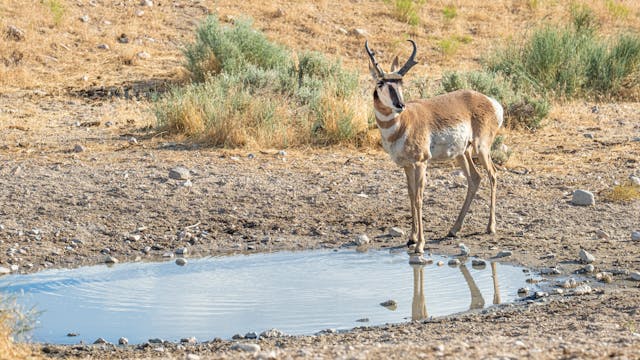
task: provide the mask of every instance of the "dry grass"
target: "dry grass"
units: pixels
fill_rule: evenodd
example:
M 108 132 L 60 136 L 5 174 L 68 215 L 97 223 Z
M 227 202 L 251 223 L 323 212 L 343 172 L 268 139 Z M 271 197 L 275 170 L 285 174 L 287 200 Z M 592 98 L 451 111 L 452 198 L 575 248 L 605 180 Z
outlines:
M 640 186 L 635 185 L 630 182 L 626 182 L 626 183 L 614 186 L 613 188 L 603 193 L 603 196 L 605 200 L 613 202 L 628 202 L 640 199 Z
M 35 360 L 43 358 L 30 347 L 24 344 L 16 344 L 13 339 L 9 326 L 7 324 L 11 323 L 11 320 L 6 313 L 0 312 L 0 360 Z

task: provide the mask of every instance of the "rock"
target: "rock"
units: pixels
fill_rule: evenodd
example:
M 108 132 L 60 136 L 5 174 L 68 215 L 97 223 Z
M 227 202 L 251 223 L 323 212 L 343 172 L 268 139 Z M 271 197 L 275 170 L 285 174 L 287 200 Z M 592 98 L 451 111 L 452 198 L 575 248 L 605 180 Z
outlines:
M 86 23 L 90 21 L 90 17 L 89 16 L 85 14 L 80 17 L 80 20 L 84 23 Z
M 382 306 L 388 308 L 393 309 L 397 308 L 397 302 L 394 300 L 390 299 L 390 300 L 385 301 L 379 304 Z
M 151 0 L 142 0 L 140 3 L 141 7 L 142 6 L 152 7 L 153 5 L 153 1 Z
M 451 266 L 459 266 L 460 264 L 460 260 L 458 259 L 451 259 L 448 261 L 448 265 Z
M 607 272 L 602 272 L 597 274 L 596 275 L 596 279 L 605 283 L 612 283 L 613 281 L 613 276 L 611 273 Z
M 629 273 L 630 278 L 635 281 L 640 281 L 640 272 L 636 271 L 633 271 Z
M 351 31 L 351 34 L 357 36 L 357 37 L 361 37 L 363 38 L 368 36 L 368 32 L 365 29 L 355 28 Z
M 11 272 L 17 272 L 19 269 L 19 265 L 15 264 L 11 264 L 13 265 L 10 265 L 10 268 Z
M 189 170 L 183 167 L 176 167 L 169 170 L 169 175 L 168 173 L 169 178 L 177 180 L 186 180 L 190 179 L 191 175 Z
M 592 292 L 592 288 L 588 285 L 584 284 L 575 288 L 574 293 L 575 295 L 580 296 L 589 294 Z
M 584 133 L 583 136 L 588 139 L 594 139 L 595 137 L 593 133 Z
M 185 344 L 195 344 L 197 343 L 197 339 L 194 337 L 190 337 L 188 338 L 183 338 L 179 341 L 182 343 Z
M 554 289 L 553 292 L 555 294 L 560 295 L 564 294 L 564 290 L 560 288 L 556 288 L 558 289 Z
M 111 49 L 110 48 L 108 44 L 101 44 L 97 46 L 98 49 L 107 50 Z
M 590 264 L 586 265 L 583 269 L 583 271 L 586 273 L 591 273 L 596 270 L 595 269 L 594 265 Z
M 182 258 L 177 258 L 175 261 L 176 264 L 180 266 L 184 266 L 188 263 L 186 259 Z
M 583 249 L 581 249 L 579 253 L 579 255 L 581 262 L 588 264 L 593 263 L 595 260 L 595 256 L 594 256 L 585 250 Z
M 594 205 L 595 203 L 595 199 L 594 194 L 589 191 L 585 190 L 582 190 L 578 189 L 573 192 L 572 200 L 572 204 L 580 206 L 587 206 Z
M 130 41 L 128 37 L 125 33 L 122 33 L 117 39 L 118 42 L 122 44 L 130 43 L 128 42 Z
M 165 258 L 173 258 L 174 256 L 174 254 L 170 252 L 167 252 L 163 253 L 162 257 Z
M 245 334 L 244 338 L 247 339 L 256 339 L 258 338 L 258 334 L 255 332 L 249 332 Z
M 66 335 L 68 337 L 75 337 L 79 335 L 78 333 L 71 332 Z
M 139 9 L 140 10 L 138 10 L 135 12 L 136 16 L 140 17 L 144 15 L 145 13 L 144 11 Z
M 640 186 L 640 177 L 631 175 L 629 178 L 631 182 L 634 186 Z
M 473 259 L 472 262 L 472 266 L 475 267 L 485 267 L 486 265 L 486 261 L 482 259 Z
M 0 267 L 0 276 L 2 275 L 6 275 L 11 273 L 11 270 L 8 268 L 1 266 Z
M 543 275 L 557 275 L 561 274 L 560 270 L 554 267 L 550 267 L 552 268 L 544 268 L 540 270 L 540 273 Z
M 129 343 L 128 339 L 124 337 L 120 337 L 118 340 L 118 344 L 121 345 L 127 345 Z
M 370 243 L 370 240 L 366 234 L 361 234 L 357 236 L 355 240 L 356 245 L 359 246 L 365 245 Z
M 401 229 L 397 227 L 391 227 L 389 230 L 389 235 L 392 237 L 403 237 L 405 236 L 405 232 Z
M 164 343 L 164 340 L 159 338 L 152 338 L 148 340 L 149 343 L 154 344 L 160 344 Z
M 180 255 L 184 255 L 188 253 L 188 248 L 184 247 L 180 248 L 178 248 L 175 250 L 175 254 Z
M 73 152 L 78 153 L 86 151 L 86 148 L 83 146 L 79 144 L 76 144 L 73 149 Z
M 108 344 L 108 342 L 104 339 L 100 337 L 101 338 L 96 339 L 93 343 L 94 344 Z
M 548 297 L 550 295 L 547 293 L 542 291 L 538 291 L 534 293 L 534 297 L 537 299 L 544 298 L 544 297 Z
M 233 350 L 248 352 L 255 353 L 259 352 L 261 349 L 259 345 L 258 344 L 250 343 L 236 343 L 232 345 L 230 349 Z
M 575 279 L 571 278 L 568 279 L 563 282 L 562 287 L 566 289 L 572 288 L 575 288 L 577 285 L 577 283 Z
M 470 254 L 470 250 L 469 247 L 464 244 L 465 243 L 460 243 L 459 246 L 461 253 L 462 256 L 468 256 Z
M 130 143 L 128 144 L 134 145 L 138 144 L 138 140 L 134 137 L 130 137 L 128 141 Z
M 15 41 L 21 41 L 25 39 L 25 34 L 23 30 L 17 27 L 12 25 L 8 25 L 6 29 L 6 33 L 7 37 Z
M 107 264 L 114 264 L 119 262 L 120 261 L 116 258 L 112 256 L 107 256 L 104 261 Z
M 371 320 L 368 318 L 360 318 L 362 319 L 357 319 L 356 322 L 368 322 Z
M 600 229 L 596 231 L 596 237 L 599 239 L 609 239 L 610 237 L 610 235 L 608 233 L 603 230 Z
M 200 356 L 195 354 L 190 353 L 186 355 L 186 360 L 200 360 Z
M 523 288 L 519 288 L 517 292 L 519 296 L 525 296 L 529 293 L 530 289 L 527 287 L 521 287 Z
M 512 256 L 512 251 L 506 250 L 502 250 L 494 257 L 499 258 Z
M 128 240 L 133 241 L 137 241 L 141 240 L 142 236 L 139 234 L 130 234 L 127 238 Z
M 437 262 L 437 266 L 443 266 L 444 264 L 445 263 L 441 260 Z
M 640 230 L 636 231 L 633 231 L 631 235 L 631 239 L 634 241 L 640 241 Z
M 266 330 L 264 331 L 260 334 L 260 338 L 276 338 L 284 336 L 284 333 L 281 331 L 277 329 L 273 328 L 273 329 Z
M 144 51 L 137 53 L 137 57 L 144 60 L 152 58 L 150 57 L 152 56 L 148 53 Z

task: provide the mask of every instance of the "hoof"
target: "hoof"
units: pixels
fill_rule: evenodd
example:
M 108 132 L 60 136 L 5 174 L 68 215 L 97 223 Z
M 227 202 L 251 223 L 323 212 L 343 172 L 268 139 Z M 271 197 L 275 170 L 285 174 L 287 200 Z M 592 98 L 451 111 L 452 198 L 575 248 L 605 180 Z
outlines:
M 410 254 L 414 253 L 416 248 L 417 244 L 415 241 L 411 240 L 408 240 L 406 246 L 407 244 L 408 253 Z
M 425 265 L 433 263 L 433 259 L 425 259 L 422 254 L 415 253 L 411 255 L 410 254 L 409 263 L 409 264 L 414 265 Z
M 457 232 L 450 231 L 447 235 L 448 238 L 454 238 L 458 237 L 457 234 Z
M 495 228 L 487 228 L 487 229 L 486 233 L 491 235 L 495 235 L 496 233 L 496 232 Z

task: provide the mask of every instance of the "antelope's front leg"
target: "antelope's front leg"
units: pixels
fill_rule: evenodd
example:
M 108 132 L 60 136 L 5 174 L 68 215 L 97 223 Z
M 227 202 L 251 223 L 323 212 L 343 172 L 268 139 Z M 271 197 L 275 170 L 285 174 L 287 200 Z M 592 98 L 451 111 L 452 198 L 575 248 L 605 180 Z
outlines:
M 423 199 L 423 195 L 425 184 L 426 163 L 419 163 L 415 165 L 414 173 L 415 181 L 415 186 L 414 201 L 416 209 L 414 222 L 416 222 L 417 228 L 417 236 L 418 234 L 417 244 L 415 249 L 415 253 L 421 255 L 424 253 L 425 240 L 424 236 L 422 214 Z
M 417 228 L 418 230 L 416 211 L 415 194 L 416 190 L 415 175 L 414 176 L 415 170 L 413 166 L 404 167 L 405 173 L 407 179 L 408 191 L 410 202 L 411 214 L 412 220 L 411 231 L 407 242 L 407 246 L 410 252 L 413 252 L 418 241 Z

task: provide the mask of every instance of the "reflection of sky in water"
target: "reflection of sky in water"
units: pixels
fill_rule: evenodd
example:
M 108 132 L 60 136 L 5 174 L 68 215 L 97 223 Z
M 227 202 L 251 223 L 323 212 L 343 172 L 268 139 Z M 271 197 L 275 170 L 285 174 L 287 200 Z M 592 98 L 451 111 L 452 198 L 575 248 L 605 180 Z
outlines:
M 374 325 L 411 320 L 414 276 L 406 254 L 391 254 L 387 251 L 370 251 L 366 253 L 321 250 L 302 252 L 287 252 L 189 260 L 188 266 L 180 267 L 171 262 L 118 264 L 114 267 L 98 266 L 69 270 L 52 270 L 29 275 L 11 275 L 0 278 L 1 292 L 18 294 L 18 302 L 25 307 L 35 306 L 40 312 L 38 327 L 32 334 L 33 341 L 63 343 L 92 342 L 100 336 L 114 343 L 122 335 L 135 344 L 155 337 L 176 341 L 183 337 L 195 336 L 200 342 L 216 337 L 229 338 L 234 334 L 276 328 L 288 334 L 311 334 L 326 328 L 345 329 L 363 325 Z M 424 267 L 424 289 L 426 308 L 429 316 L 439 316 L 468 310 L 472 301 L 470 288 L 460 268 L 432 265 Z M 506 302 L 517 299 L 516 290 L 525 285 L 526 275 L 521 268 L 498 264 L 497 271 L 501 301 Z M 467 262 L 468 273 L 479 290 L 486 306 L 491 306 L 495 298 L 491 265 L 482 270 L 473 269 Z M 391 311 L 378 305 L 389 298 L 398 302 L 397 310 Z M 65 337 L 68 332 L 78 333 L 79 337 Z M 368 323 L 355 322 L 362 318 L 370 318 Z M 433 256 L 434 261 L 449 259 Z

